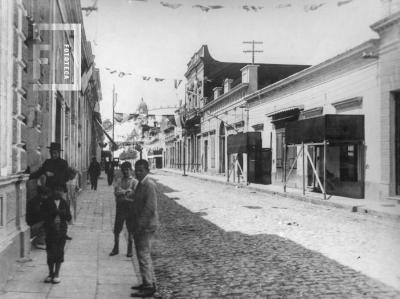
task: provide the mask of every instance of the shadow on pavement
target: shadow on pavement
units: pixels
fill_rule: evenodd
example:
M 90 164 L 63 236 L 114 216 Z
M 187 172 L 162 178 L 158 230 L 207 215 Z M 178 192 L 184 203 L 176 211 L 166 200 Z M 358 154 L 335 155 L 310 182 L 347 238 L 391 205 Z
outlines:
M 153 258 L 160 294 L 164 298 L 300 298 L 396 298 L 400 297 L 400 292 L 320 254 L 287 239 L 274 235 L 263 234 L 250 236 L 239 232 L 227 232 L 201 217 L 204 214 L 194 213 L 183 207 L 173 199 L 169 198 L 163 194 L 171 192 L 171 188 L 158 184 L 160 195 L 159 202 L 160 228 L 153 246 Z

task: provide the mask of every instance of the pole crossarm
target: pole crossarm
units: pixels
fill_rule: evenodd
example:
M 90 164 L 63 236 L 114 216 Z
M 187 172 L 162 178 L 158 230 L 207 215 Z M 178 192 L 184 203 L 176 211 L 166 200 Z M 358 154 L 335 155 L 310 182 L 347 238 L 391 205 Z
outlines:
M 253 41 L 244 41 L 243 44 L 250 44 L 252 45 L 252 49 L 250 50 L 245 50 L 242 52 L 247 53 L 252 53 L 252 64 L 254 64 L 255 60 L 255 53 L 261 53 L 265 51 L 261 50 L 255 50 L 255 45 L 258 44 L 263 44 L 263 42 L 257 41 L 251 40 Z

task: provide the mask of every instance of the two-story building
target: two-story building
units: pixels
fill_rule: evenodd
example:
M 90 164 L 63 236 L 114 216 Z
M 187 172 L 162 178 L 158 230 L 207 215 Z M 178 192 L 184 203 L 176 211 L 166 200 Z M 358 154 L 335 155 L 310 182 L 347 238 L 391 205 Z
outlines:
M 211 56 L 205 44 L 194 55 L 188 64 L 188 69 L 185 75 L 187 79 L 186 92 L 186 101 L 180 112 L 183 120 L 183 135 L 184 163 L 187 171 L 199 171 L 212 174 L 228 174 L 234 167 L 236 173 L 242 173 L 246 182 L 248 178 L 248 166 L 247 155 L 250 144 L 257 134 L 248 134 L 248 115 L 243 98 L 247 95 L 254 92 L 260 88 L 274 83 L 308 67 L 308 65 L 267 64 L 251 65 L 244 63 L 233 63 L 217 61 Z M 240 133 L 245 137 L 238 136 L 230 142 L 228 136 Z M 261 143 L 257 147 L 261 152 Z

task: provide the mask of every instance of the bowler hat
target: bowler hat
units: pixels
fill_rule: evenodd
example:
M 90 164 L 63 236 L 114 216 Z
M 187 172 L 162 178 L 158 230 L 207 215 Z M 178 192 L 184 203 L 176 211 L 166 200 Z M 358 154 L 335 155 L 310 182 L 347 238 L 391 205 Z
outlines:
M 61 144 L 56 142 L 52 142 L 50 145 L 50 147 L 46 147 L 51 150 L 55 150 L 62 151 L 61 146 Z

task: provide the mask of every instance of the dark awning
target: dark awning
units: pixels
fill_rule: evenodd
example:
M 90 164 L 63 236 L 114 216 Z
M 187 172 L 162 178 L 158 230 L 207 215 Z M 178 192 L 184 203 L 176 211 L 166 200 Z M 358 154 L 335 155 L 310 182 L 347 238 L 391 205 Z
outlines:
M 254 151 L 260 149 L 261 149 L 262 145 L 261 140 L 261 132 L 249 132 L 245 133 L 240 133 L 232 135 L 229 135 L 227 141 L 227 150 L 228 154 L 237 153 L 246 153 L 250 151 Z
M 114 150 L 118 149 L 118 146 L 108 133 L 106 131 L 102 125 L 99 121 L 100 120 L 96 119 L 96 122 L 103 131 L 106 136 L 113 145 Z
M 364 115 L 350 115 L 329 114 L 318 117 L 291 122 L 286 124 L 286 129 L 285 133 L 286 139 L 286 144 L 316 143 L 322 142 L 325 140 L 331 143 L 350 142 L 360 142 L 364 141 Z

